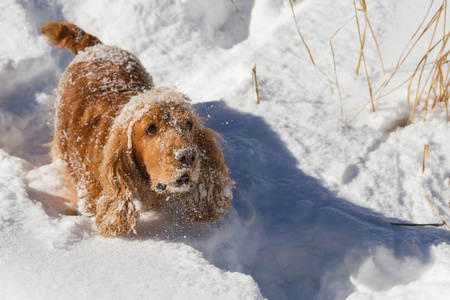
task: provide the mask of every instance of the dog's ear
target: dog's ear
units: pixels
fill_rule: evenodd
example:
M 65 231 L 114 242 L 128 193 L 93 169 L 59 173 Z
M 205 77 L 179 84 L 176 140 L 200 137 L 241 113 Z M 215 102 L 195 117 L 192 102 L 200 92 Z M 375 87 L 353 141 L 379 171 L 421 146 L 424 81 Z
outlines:
M 198 182 L 197 187 L 187 199 L 183 199 L 183 204 L 189 217 L 200 222 L 211 222 L 216 221 L 225 215 L 231 206 L 233 182 L 228 175 L 228 168 L 225 164 L 223 154 L 218 145 L 217 140 L 223 140 L 219 134 L 211 129 L 205 127 L 199 122 L 195 125 L 196 131 L 194 134 L 194 138 L 198 147 L 200 156 L 200 176 Z
M 113 128 L 103 151 L 104 155 L 102 163 L 100 167 L 100 175 L 103 192 L 97 203 L 97 211 L 96 222 L 101 235 L 108 237 L 126 234 L 133 229 L 137 224 L 138 211 L 139 207 L 136 184 L 140 180 L 137 168 L 133 158 L 132 151 L 127 144 L 127 131 L 120 128 Z

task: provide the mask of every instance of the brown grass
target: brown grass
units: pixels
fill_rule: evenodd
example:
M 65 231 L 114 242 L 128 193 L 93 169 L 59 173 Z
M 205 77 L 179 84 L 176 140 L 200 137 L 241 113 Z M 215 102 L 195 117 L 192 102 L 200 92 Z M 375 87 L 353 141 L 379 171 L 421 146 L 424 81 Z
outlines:
M 379 47 L 378 42 L 376 38 L 370 22 L 367 13 L 367 9 L 366 5 L 365 0 L 359 0 L 361 8 L 356 10 L 364 13 L 365 21 L 365 25 L 363 33 L 361 49 L 360 50 L 360 57 L 359 55 L 356 72 L 357 75 L 359 71 L 360 61 L 361 59 L 363 54 L 363 50 L 365 42 L 366 33 L 367 27 L 369 28 L 374 41 L 376 46 L 378 55 L 379 57 L 383 75 L 385 74 L 385 70 L 384 65 Z M 354 0 L 354 6 L 356 9 L 356 3 Z M 357 14 L 354 15 L 357 17 Z
M 367 14 L 366 0 L 359 0 L 359 3 L 362 7 L 358 9 L 356 6 L 356 0 L 353 0 L 353 6 L 355 10 L 355 14 L 356 24 L 358 28 L 358 32 L 359 42 L 361 46 L 359 53 L 358 63 L 356 69 L 356 74 L 358 74 L 360 64 L 362 59 L 366 76 L 367 84 L 369 89 L 370 99 L 370 103 L 372 106 L 372 112 L 375 112 L 375 106 L 373 98 L 372 84 L 371 84 L 369 76 L 369 72 L 367 71 L 367 67 L 366 60 L 364 56 L 364 46 L 366 38 L 366 31 L 368 26 L 376 45 L 381 64 L 381 67 L 383 71 L 383 75 L 385 73 L 384 69 L 383 60 L 381 57 L 380 48 L 379 46 L 371 25 L 370 24 L 369 18 Z M 365 23 L 364 28 L 364 32 L 361 36 L 361 29 L 358 16 L 358 11 L 362 11 L 364 14 Z
M 341 113 L 343 127 L 349 125 L 359 114 L 365 108 L 367 104 L 358 112 L 354 118 L 345 124 L 344 117 L 343 107 L 343 103 L 337 73 L 335 54 L 332 42 L 341 29 L 345 27 L 351 20 L 356 19 L 359 40 L 360 42 L 360 51 L 356 69 L 356 74 L 360 73 L 359 72 L 360 64 L 362 59 L 364 67 L 366 78 L 368 85 L 370 96 L 370 102 L 372 106 L 372 111 L 375 112 L 374 99 L 372 89 L 372 84 L 371 84 L 364 55 L 364 48 L 366 39 L 366 35 L 367 27 L 369 28 L 373 39 L 375 43 L 380 61 L 383 74 L 385 74 L 384 66 L 379 46 L 367 14 L 367 9 L 366 5 L 365 0 L 359 0 L 361 8 L 357 8 L 356 0 L 354 0 L 354 8 L 355 12 L 353 16 L 346 21 L 333 35 L 330 39 L 330 46 L 332 53 L 334 67 L 335 83 L 337 88 L 340 101 Z M 361 33 L 360 24 L 358 16 L 358 12 L 363 12 L 365 21 L 365 25 L 362 36 Z
M 406 80 L 398 86 L 383 95 L 382 92 L 387 86 L 408 57 L 419 41 L 422 34 L 417 39 L 416 37 L 419 33 L 430 13 L 434 0 L 432 0 L 424 17 L 421 23 L 415 32 L 412 36 L 402 52 L 395 67 L 393 71 L 389 77 L 386 81 L 382 83 L 375 93 L 378 94 L 377 100 L 384 97 L 388 95 L 402 86 L 409 81 L 411 77 Z M 414 41 L 413 45 L 411 47 L 410 44 Z
M 248 28 L 247 26 L 239 11 L 239 10 L 233 0 L 230 0 L 232 3 L 240 19 L 243 24 L 244 27 L 248 37 L 249 34 Z
M 428 198 L 426 195 L 425 198 L 435 214 L 437 215 L 442 222 L 442 223 L 446 225 L 446 227 L 450 229 L 450 226 L 448 224 L 439 213 L 432 203 Z
M 258 85 L 256 71 L 256 63 L 254 67 L 252 70 L 252 88 L 253 86 L 256 92 L 257 102 L 257 104 L 260 104 L 260 100 L 259 93 Z
M 364 105 L 361 108 L 350 121 L 345 124 L 346 126 L 353 122 L 365 108 L 368 104 L 372 104 L 373 111 L 373 102 L 385 97 L 398 89 L 408 83 L 407 101 L 411 106 L 411 112 L 409 120 L 409 124 L 413 123 L 416 110 L 423 100 L 423 109 L 425 113 L 424 119 L 425 121 L 430 104 L 433 111 L 438 103 L 443 103 L 447 113 L 447 120 L 450 121 L 448 106 L 450 79 L 450 69 L 448 43 L 450 36 L 446 26 L 447 0 L 442 0 L 442 4 L 433 15 L 430 21 L 426 22 L 433 6 L 435 0 L 431 0 L 429 7 L 421 23 L 402 52 L 394 69 L 387 80 L 386 80 L 378 87 L 369 101 Z M 418 63 L 416 68 L 410 77 L 399 85 L 384 93 L 384 91 L 414 49 L 430 30 L 432 35 L 426 52 Z M 364 56 L 362 50 L 364 46 L 365 34 L 361 35 L 361 31 L 358 24 L 358 28 L 361 46 L 361 58 L 364 64 Z M 437 42 L 432 42 L 435 40 L 437 29 L 442 22 L 444 28 L 442 36 Z M 364 11 L 363 2 L 359 0 L 362 7 L 359 11 L 363 12 L 366 17 L 368 10 Z M 413 87 L 416 87 L 413 99 L 411 99 Z M 435 58 L 431 58 L 433 51 L 437 51 Z M 355 11 L 358 11 L 356 7 L 356 0 L 354 0 Z M 378 43 L 375 41 L 378 50 Z
M 334 33 L 329 42 L 332 54 L 334 70 L 336 88 L 337 88 L 339 98 L 340 102 L 341 116 L 342 123 L 344 126 L 344 114 L 342 97 L 338 78 L 337 73 L 337 68 L 333 44 L 333 40 L 340 31 L 343 28 L 352 20 L 356 17 L 354 16 L 353 16 L 349 19 Z
M 440 219 L 442 223 L 429 223 L 425 224 L 409 223 L 390 223 L 391 225 L 398 226 L 429 226 L 440 227 L 445 225 L 446 227 L 450 229 L 450 226 L 439 213 L 435 207 L 427 196 L 425 196 L 425 198 L 435 214 Z M 426 161 L 429 153 L 429 145 L 425 145 L 424 147 L 423 160 L 423 166 L 422 173 L 424 173 L 426 165 Z M 449 202 L 449 206 L 450 208 L 450 204 Z M 449 183 L 450 185 L 450 180 Z
M 432 29 L 431 37 L 427 51 L 420 61 L 409 81 L 408 90 L 408 103 L 412 103 L 410 97 L 412 94 L 411 89 L 418 75 L 416 90 L 412 104 L 412 108 L 409 123 L 413 123 L 416 109 L 419 106 L 422 99 L 424 103 L 423 108 L 425 115 L 424 119 L 426 119 L 430 101 L 433 103 L 431 108 L 434 110 L 438 102 L 444 103 L 447 113 L 447 120 L 450 119 L 448 112 L 448 100 L 449 76 L 450 68 L 448 60 L 449 50 L 446 51 L 448 41 L 450 36 L 450 32 L 446 32 L 446 22 L 447 0 L 443 0 L 441 5 L 416 41 L 421 39 L 428 30 Z M 444 30 L 442 37 L 436 42 L 434 42 L 438 27 L 441 23 L 442 19 Z M 429 58 L 434 50 L 438 51 L 437 55 L 431 63 L 431 69 L 426 72 L 426 67 L 429 66 L 428 62 Z M 422 81 L 425 76 L 426 80 Z M 428 76 L 424 75 L 428 72 Z
M 426 163 L 429 153 L 429 145 L 425 145 L 424 147 L 423 158 L 423 164 L 422 173 L 426 172 L 425 171 L 426 165 Z
M 305 46 L 309 55 L 311 61 L 314 66 L 328 81 L 332 89 L 333 85 L 331 81 L 323 70 L 318 67 L 315 62 L 311 52 L 308 45 L 303 37 L 302 32 L 301 34 L 300 28 L 298 24 L 297 18 L 295 14 L 293 3 L 293 0 L 289 0 L 291 9 L 296 26 L 297 30 L 297 31 L 302 42 Z

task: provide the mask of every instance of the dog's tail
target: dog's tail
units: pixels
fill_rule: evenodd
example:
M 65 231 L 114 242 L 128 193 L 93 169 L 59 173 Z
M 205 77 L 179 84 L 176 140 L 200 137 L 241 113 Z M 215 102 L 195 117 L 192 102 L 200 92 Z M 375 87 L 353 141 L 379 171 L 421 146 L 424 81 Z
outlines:
M 60 49 L 65 48 L 72 52 L 75 56 L 79 51 L 83 51 L 85 48 L 93 46 L 97 44 L 101 44 L 101 42 L 98 38 L 87 33 L 81 29 L 77 26 L 68 22 L 50 22 L 41 27 L 41 34 L 45 36 L 48 42 L 51 46 L 55 46 Z

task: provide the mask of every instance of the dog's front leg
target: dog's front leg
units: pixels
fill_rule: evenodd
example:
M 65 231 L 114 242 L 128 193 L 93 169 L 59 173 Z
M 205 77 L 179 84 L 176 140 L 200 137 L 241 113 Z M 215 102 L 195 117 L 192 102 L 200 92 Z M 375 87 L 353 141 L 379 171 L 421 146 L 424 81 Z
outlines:
M 113 237 L 127 234 L 137 226 L 138 213 L 136 205 L 130 198 L 119 198 L 108 196 L 101 196 L 97 203 L 97 207 L 96 222 L 100 235 L 107 237 Z

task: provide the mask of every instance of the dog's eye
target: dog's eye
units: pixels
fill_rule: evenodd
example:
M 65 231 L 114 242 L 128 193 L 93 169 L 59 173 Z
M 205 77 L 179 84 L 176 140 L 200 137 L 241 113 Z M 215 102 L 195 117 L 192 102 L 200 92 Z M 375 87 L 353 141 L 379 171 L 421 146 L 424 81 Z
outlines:
M 186 126 L 186 130 L 190 132 L 192 130 L 193 124 L 192 122 L 188 122 L 188 124 Z
M 145 133 L 147 133 L 145 134 L 151 137 L 155 135 L 157 132 L 157 127 L 155 125 L 151 125 L 146 129 Z

